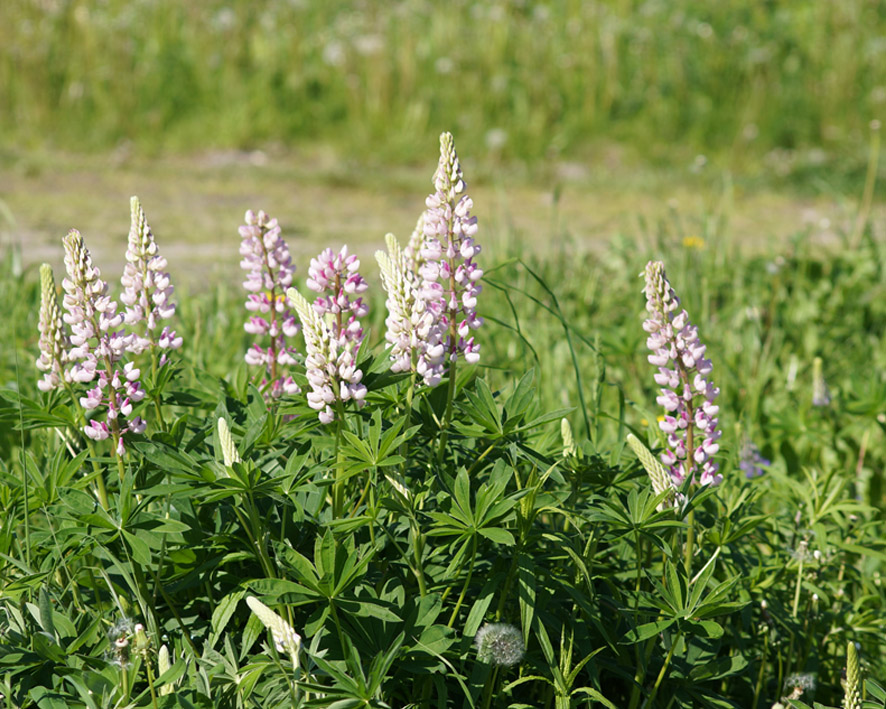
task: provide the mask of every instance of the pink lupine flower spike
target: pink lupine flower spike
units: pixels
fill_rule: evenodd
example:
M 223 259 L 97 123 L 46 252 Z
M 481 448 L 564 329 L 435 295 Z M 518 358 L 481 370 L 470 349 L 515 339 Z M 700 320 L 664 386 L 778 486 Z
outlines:
M 697 327 L 690 323 L 687 312 L 680 309 L 680 302 L 667 280 L 663 264 L 657 261 L 648 263 L 644 275 L 648 317 L 643 326 L 648 335 L 647 345 L 652 352 L 648 357 L 649 362 L 659 368 L 654 380 L 662 389 L 657 401 L 667 412 L 659 426 L 667 437 L 668 449 L 661 454 L 661 460 L 669 469 L 675 483 L 680 484 L 688 476 L 699 474 L 698 481 L 703 485 L 718 484 L 723 480 L 712 457 L 718 452 L 721 433 L 717 428 L 719 407 L 715 403 L 719 391 L 708 378 L 713 368 L 711 361 L 705 358 L 706 346 L 699 340 Z

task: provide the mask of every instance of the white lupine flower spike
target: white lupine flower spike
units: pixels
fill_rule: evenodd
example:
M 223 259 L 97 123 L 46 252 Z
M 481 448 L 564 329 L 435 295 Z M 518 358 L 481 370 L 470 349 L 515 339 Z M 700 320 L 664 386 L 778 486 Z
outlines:
M 246 602 L 250 609 L 262 623 L 271 633 L 277 652 L 289 655 L 294 669 L 299 669 L 299 655 L 301 647 L 301 638 L 291 626 L 284 619 L 255 597 L 250 596 L 246 598 Z

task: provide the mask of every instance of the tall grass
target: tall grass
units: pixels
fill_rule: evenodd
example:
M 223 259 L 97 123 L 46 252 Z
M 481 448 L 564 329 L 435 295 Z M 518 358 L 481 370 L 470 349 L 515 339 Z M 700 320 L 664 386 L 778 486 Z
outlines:
M 144 149 L 250 147 L 273 141 L 327 141 L 353 151 L 408 159 L 446 126 L 495 159 L 575 158 L 577 152 L 603 141 L 628 143 L 646 158 L 672 158 L 676 142 L 687 150 L 720 153 L 740 163 L 748 156 L 767 156 L 762 166 L 780 171 L 800 148 L 805 169 L 820 170 L 830 148 L 863 156 L 868 121 L 881 115 L 886 104 L 886 8 L 864 0 L 755 3 L 690 0 L 516 2 L 403 0 L 389 3 L 240 0 L 182 3 L 175 0 L 16 0 L 0 4 L 0 127 L 7 147 L 41 143 L 78 149 L 103 148 L 130 140 Z

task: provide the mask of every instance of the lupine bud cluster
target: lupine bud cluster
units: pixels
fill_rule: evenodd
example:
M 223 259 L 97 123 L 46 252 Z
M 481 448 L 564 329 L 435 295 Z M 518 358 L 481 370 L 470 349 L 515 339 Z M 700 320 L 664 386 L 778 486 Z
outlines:
M 386 239 L 388 252 L 376 251 L 376 258 L 379 264 L 383 286 L 388 295 L 386 302 L 388 314 L 386 321 L 386 339 L 391 346 L 390 357 L 393 362 L 391 369 L 395 372 L 413 371 L 419 374 L 427 385 L 436 386 L 442 377 L 445 352 L 439 325 L 439 319 L 429 308 L 421 294 L 418 278 L 408 257 L 392 234 L 387 234 Z
M 476 314 L 477 297 L 483 288 L 478 284 L 483 272 L 473 260 L 482 249 L 473 241 L 477 230 L 477 219 L 469 214 L 474 202 L 465 193 L 466 187 L 451 134 L 443 133 L 440 138 L 441 152 L 439 164 L 434 176 L 435 193 L 426 198 L 426 210 L 422 221 L 423 239 L 419 255 L 422 262 L 418 267 L 422 280 L 422 294 L 428 304 L 428 310 L 439 318 L 441 330 L 445 335 L 445 349 L 451 363 L 462 357 L 468 364 L 479 361 L 479 346 L 469 334 L 484 322 Z
M 643 443 L 633 435 L 629 433 L 626 438 L 628 443 L 641 462 L 649 477 L 655 494 L 667 493 L 662 501 L 658 504 L 657 509 L 662 511 L 669 507 L 674 507 L 681 501 L 680 494 L 675 491 L 673 477 L 667 472 Z
M 121 280 L 124 290 L 120 298 L 127 307 L 123 321 L 133 330 L 127 349 L 134 354 L 139 354 L 147 349 L 173 350 L 181 347 L 182 339 L 167 325 L 159 332 L 161 322 L 174 316 L 176 307 L 171 298 L 174 290 L 167 272 L 167 260 L 159 254 L 153 234 L 137 197 L 131 197 L 131 224 L 125 257 L 127 262 Z M 167 353 L 163 353 L 158 363 L 162 366 L 166 361 Z M 134 328 L 143 323 L 143 334 L 136 333 Z
M 846 679 L 843 704 L 841 709 L 863 709 L 861 672 L 857 649 L 855 642 L 850 640 L 847 644 L 847 656 Z
M 657 401 L 667 411 L 659 426 L 667 436 L 668 449 L 662 453 L 661 459 L 678 485 L 688 476 L 693 476 L 700 470 L 698 480 L 702 485 L 719 484 L 723 478 L 712 458 L 718 451 L 721 432 L 717 429 L 719 407 L 714 403 L 720 391 L 707 379 L 712 370 L 712 362 L 704 358 L 706 347 L 699 340 L 697 328 L 691 324 L 685 310 L 680 310 L 680 301 L 668 282 L 662 262 L 648 262 L 645 272 L 646 309 L 649 315 L 643 326 L 648 335 L 647 344 L 652 353 L 647 360 L 659 368 L 654 380 L 662 389 Z
M 37 369 L 45 373 L 37 385 L 40 390 L 46 392 L 63 386 L 65 366 L 69 342 L 64 329 L 62 317 L 57 298 L 55 281 L 51 267 L 45 263 L 40 266 L 41 286 L 41 303 L 38 328 L 40 333 L 39 345 L 40 356 L 36 362 Z
M 140 371 L 130 362 L 121 369 L 116 365 L 128 347 L 131 337 L 118 329 L 123 322 L 123 315 L 117 312 L 117 304 L 107 295 L 108 285 L 102 280 L 99 269 L 93 265 L 90 255 L 79 232 L 73 229 L 64 239 L 65 261 L 67 276 L 62 282 L 66 292 L 63 302 L 66 313 L 64 320 L 71 328 L 70 342 L 72 346 L 67 355 L 68 361 L 74 363 L 65 375 L 69 381 L 82 383 L 97 382 L 79 401 L 88 412 L 103 405 L 107 407 L 106 421 L 91 420 L 84 430 L 87 436 L 95 440 L 104 440 L 113 436 L 117 454 L 122 456 L 125 452 L 122 434 L 127 432 L 142 433 L 146 424 L 139 416 L 127 421 L 134 404 L 146 396 L 139 383 Z
M 812 404 L 817 407 L 825 407 L 831 404 L 831 400 L 827 385 L 822 370 L 822 360 L 819 356 L 813 359 L 813 383 Z
M 318 417 L 322 423 L 330 423 L 335 419 L 334 404 L 353 400 L 361 407 L 364 403 L 367 388 L 361 383 L 363 375 L 356 362 L 357 353 L 363 338 L 363 330 L 358 319 L 368 313 L 368 307 L 359 296 L 368 286 L 358 272 L 359 261 L 344 247 L 337 255 L 328 248 L 310 263 L 308 287 L 320 294 L 312 304 L 292 287 L 287 292 L 288 299 L 294 307 L 302 324 L 306 348 L 306 374 L 312 390 L 307 396 L 308 405 L 318 412 Z
M 289 654 L 294 670 L 299 668 L 299 655 L 301 647 L 301 638 L 288 622 L 256 598 L 248 595 L 246 602 L 250 609 L 266 628 L 271 631 L 272 636 L 277 652 Z
M 256 344 L 248 350 L 245 359 L 249 365 L 266 367 L 266 376 L 262 384 L 267 385 L 270 398 L 279 398 L 283 393 L 294 394 L 301 391 L 292 377 L 281 372 L 278 365 L 289 366 L 296 364 L 296 350 L 287 344 L 287 339 L 299 334 L 299 325 L 286 300 L 285 291 L 291 285 L 295 269 L 291 256 L 276 219 L 271 219 L 263 210 L 256 213 L 249 209 L 245 216 L 245 224 L 238 229 L 242 239 L 240 247 L 241 267 L 249 272 L 243 286 L 249 292 L 246 303 L 247 310 L 255 314 L 243 326 L 250 334 L 270 337 L 270 343 L 266 348 Z

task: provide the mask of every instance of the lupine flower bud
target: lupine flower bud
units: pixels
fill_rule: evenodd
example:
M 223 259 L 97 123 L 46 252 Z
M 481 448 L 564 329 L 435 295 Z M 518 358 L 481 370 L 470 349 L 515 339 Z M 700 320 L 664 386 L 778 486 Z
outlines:
M 821 407 L 826 407 L 832 402 L 829 394 L 827 385 L 822 372 L 822 360 L 819 356 L 813 359 L 813 387 L 812 402 L 814 406 Z
M 475 643 L 478 653 L 478 659 L 483 662 L 503 666 L 510 666 L 520 662 L 525 652 L 522 635 L 519 629 L 512 625 L 501 623 L 488 623 L 479 629 L 475 637 Z
M 158 676 L 161 676 L 171 668 L 170 657 L 168 647 L 164 644 L 162 644 L 158 652 L 157 662 L 158 668 Z M 173 684 L 169 683 L 170 684 L 162 684 L 157 693 L 161 696 L 165 696 L 173 693 L 175 688 Z
M 288 654 L 295 670 L 299 667 L 299 656 L 301 645 L 301 638 L 285 620 L 255 597 L 250 596 L 245 599 L 247 604 L 251 610 L 267 629 L 271 631 L 272 637 L 278 652 Z
M 426 199 L 427 208 L 422 221 L 423 236 L 419 257 L 423 262 L 417 267 L 422 279 L 422 295 L 426 300 L 428 310 L 439 319 L 441 332 L 445 335 L 444 345 L 449 361 L 454 362 L 460 357 L 472 364 L 479 361 L 479 345 L 469 333 L 479 328 L 484 321 L 476 315 L 477 298 L 482 289 L 479 283 L 483 273 L 473 260 L 482 248 L 473 241 L 477 231 L 477 219 L 469 214 L 474 202 L 464 193 L 466 188 L 451 133 L 442 133 L 440 140 L 441 152 L 439 164 L 434 176 L 435 193 Z
M 563 450 L 562 455 L 567 458 L 575 456 L 577 453 L 577 447 L 569 420 L 565 417 L 561 419 L 561 437 L 563 445 Z
M 638 458 L 649 476 L 654 491 L 657 496 L 664 492 L 668 492 L 664 499 L 656 508 L 660 511 L 675 506 L 677 502 L 677 494 L 674 488 L 674 480 L 656 459 L 646 446 L 630 432 L 627 436 L 627 442 Z
M 286 394 L 297 394 L 301 390 L 292 378 L 280 371 L 278 365 L 290 366 L 296 363 L 296 350 L 287 344 L 287 338 L 295 338 L 300 328 L 286 301 L 285 292 L 292 282 L 295 267 L 277 221 L 262 211 L 255 213 L 250 209 L 245 216 L 245 224 L 238 229 L 242 239 L 240 250 L 242 268 L 249 272 L 243 286 L 248 292 L 246 310 L 255 313 L 244 325 L 244 329 L 252 335 L 270 337 L 269 347 L 265 348 L 255 344 L 245 355 L 246 363 L 255 366 L 264 366 L 267 371 L 261 385 L 268 387 L 266 393 L 272 400 Z
M 167 260 L 159 254 L 153 234 L 137 197 L 133 196 L 131 200 L 131 223 L 126 254 L 126 263 L 121 281 L 124 291 L 120 299 L 127 307 L 124 321 L 134 330 L 127 349 L 135 355 L 153 347 L 163 350 L 179 349 L 183 340 L 168 326 L 159 331 L 162 321 L 172 318 L 177 307 L 171 300 L 174 289 L 166 272 Z M 143 323 L 143 334 L 135 334 L 134 327 Z M 165 352 L 160 361 L 161 366 L 167 361 Z
M 386 234 L 388 252 L 376 251 L 376 258 L 379 263 L 383 286 L 388 295 L 386 302 L 388 313 L 386 320 L 386 340 L 391 344 L 390 357 L 393 363 L 391 369 L 395 372 L 413 371 L 421 375 L 427 385 L 434 386 L 442 379 L 444 358 L 444 347 L 438 319 L 422 297 L 420 279 L 393 234 Z
M 310 263 L 308 286 L 320 294 L 312 304 L 293 288 L 288 289 L 287 296 L 294 307 L 302 324 L 306 346 L 306 374 L 312 390 L 307 396 L 308 405 L 317 411 L 320 422 L 331 423 L 335 417 L 333 406 L 337 401 L 344 402 L 354 400 L 359 408 L 365 403 L 366 387 L 362 383 L 363 372 L 357 368 L 356 358 L 364 334 L 359 319 L 368 313 L 368 307 L 359 296 L 369 287 L 358 272 L 359 261 L 344 247 L 337 255 L 328 248 Z
M 711 459 L 719 450 L 718 441 L 722 433 L 717 429 L 719 407 L 714 403 L 720 391 L 707 378 L 713 368 L 710 360 L 704 358 L 706 347 L 699 341 L 697 328 L 690 323 L 687 311 L 679 309 L 680 301 L 668 282 L 662 262 L 648 262 L 645 273 L 646 308 L 650 316 L 644 323 L 644 330 L 649 334 L 647 345 L 652 352 L 647 360 L 659 368 L 654 380 L 662 387 L 657 402 L 664 407 L 666 413 L 659 426 L 666 435 L 669 448 L 661 455 L 661 460 L 669 469 L 677 484 L 700 469 L 700 483 L 704 485 L 721 483 L 723 477 L 717 473 L 719 466 Z
M 84 428 L 85 435 L 95 440 L 113 438 L 116 454 L 122 457 L 125 453 L 123 433 L 143 433 L 146 423 L 139 417 L 129 418 L 134 404 L 146 396 L 139 383 L 140 372 L 131 361 L 121 369 L 115 366 L 128 348 L 131 338 L 122 330 L 117 330 L 123 322 L 123 316 L 117 312 L 117 305 L 107 294 L 107 284 L 102 280 L 100 270 L 95 266 L 79 232 L 73 230 L 63 239 L 67 277 L 62 281 L 66 293 L 62 302 L 67 313 L 63 319 L 71 328 L 70 344 L 74 346 L 68 351 L 67 360 L 75 363 L 65 375 L 70 382 L 89 383 L 97 378 L 97 385 L 80 398 L 81 405 L 89 412 L 103 405 L 107 407 L 106 423 L 93 419 Z
M 223 456 L 224 466 L 229 467 L 236 462 L 242 462 L 227 423 L 226 419 L 220 417 L 218 420 L 218 434 Z
M 40 333 L 39 346 L 41 355 L 36 362 L 37 369 L 45 373 L 37 385 L 40 390 L 46 392 L 63 386 L 64 376 L 64 366 L 66 362 L 69 340 L 64 328 L 61 312 L 58 303 L 55 283 L 51 267 L 45 263 L 40 266 L 41 286 L 41 304 L 38 328 Z
M 847 644 L 847 657 L 846 680 L 844 697 L 842 709 L 862 709 L 861 674 L 857 650 L 855 642 L 849 641 Z

